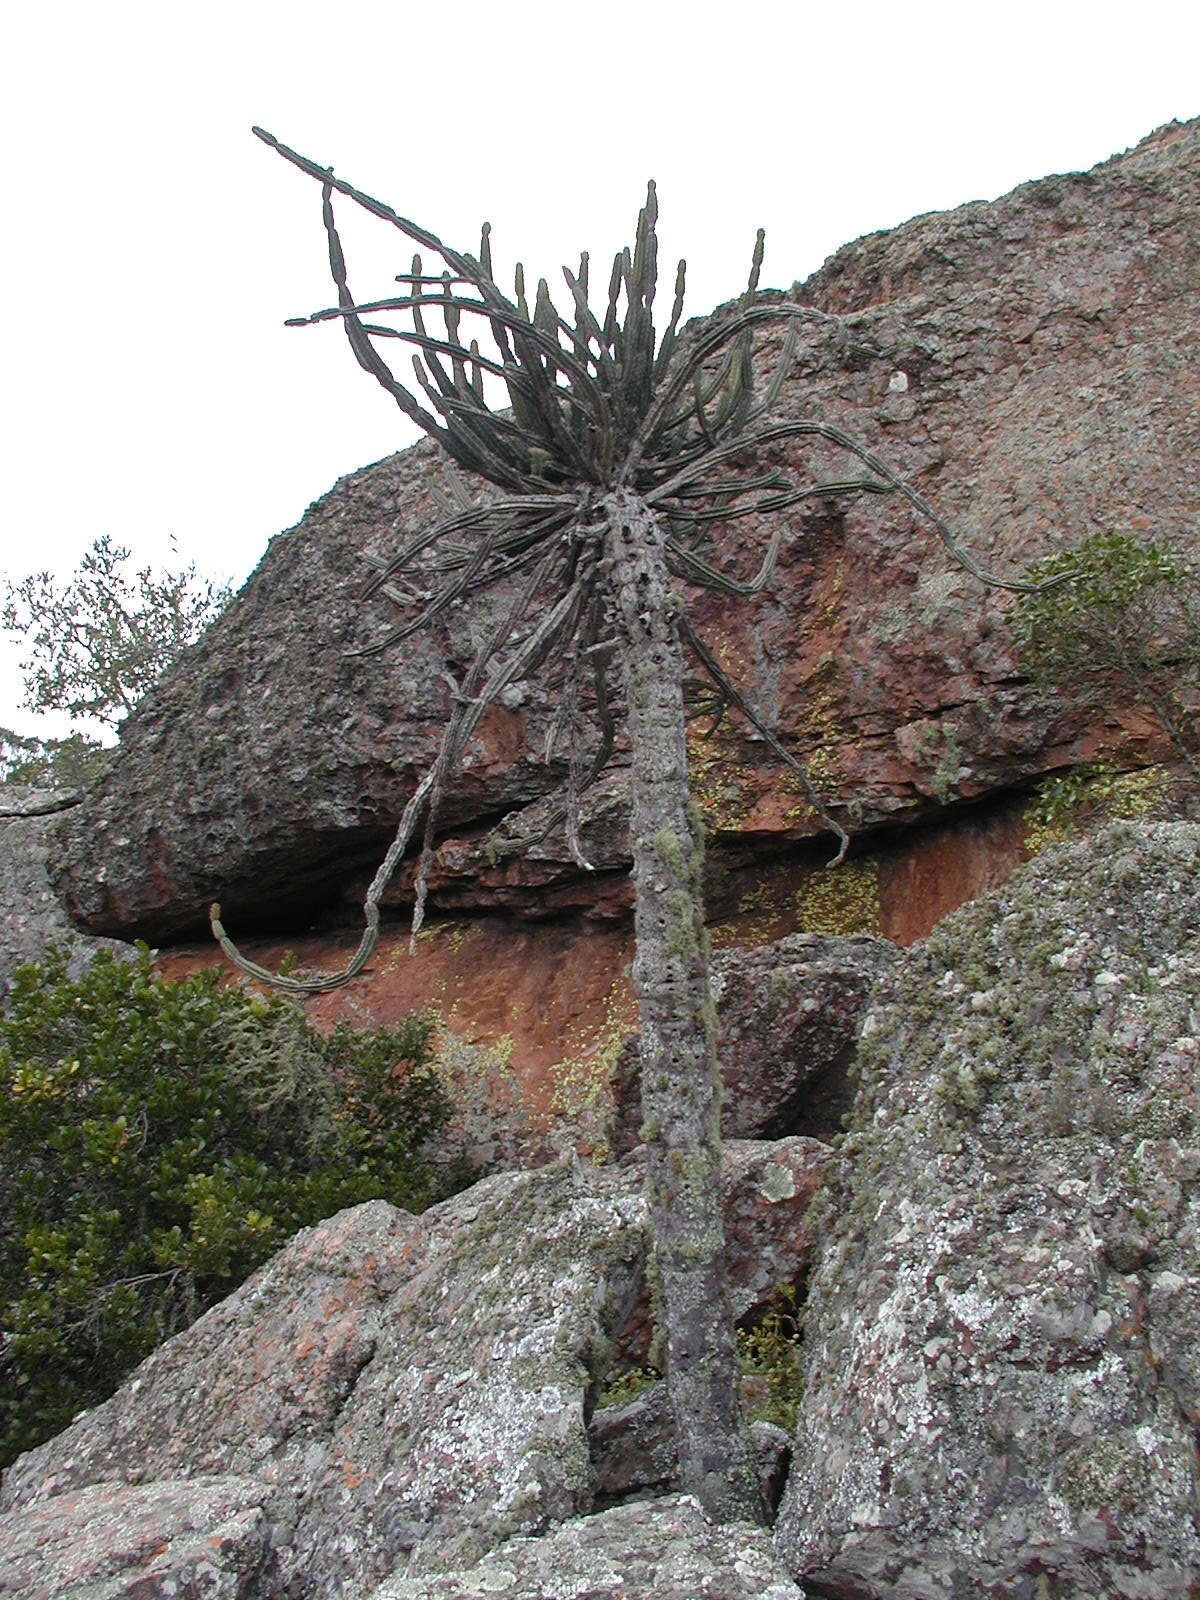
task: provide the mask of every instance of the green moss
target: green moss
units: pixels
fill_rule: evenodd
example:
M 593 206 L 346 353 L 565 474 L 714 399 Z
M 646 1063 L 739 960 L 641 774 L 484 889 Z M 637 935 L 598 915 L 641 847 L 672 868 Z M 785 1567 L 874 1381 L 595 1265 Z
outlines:
M 795 895 L 795 907 L 800 931 L 831 936 L 878 932 L 880 921 L 877 863 L 871 859 L 860 859 L 814 872 Z
M 1089 1511 L 1117 1512 L 1122 1509 L 1135 1510 L 1143 1504 L 1151 1483 L 1151 1467 L 1146 1452 L 1134 1437 L 1118 1435 L 1110 1438 L 1091 1439 L 1060 1456 L 1056 1464 L 1053 1486 L 1077 1515 Z
M 1026 808 L 1024 818 L 1024 846 L 1032 856 L 1056 844 L 1066 843 L 1112 821 L 1151 820 L 1169 815 L 1174 797 L 1169 775 L 1160 766 L 1120 773 L 1103 762 L 1082 765 L 1046 781 Z
M 675 875 L 680 875 L 684 872 L 686 856 L 684 847 L 677 836 L 670 829 L 661 829 L 652 837 L 652 846 L 655 856 L 665 869 Z
M 597 1163 L 607 1160 L 611 1153 L 610 1130 L 615 1108 L 612 1079 L 623 1044 L 637 1028 L 636 1002 L 629 984 L 624 978 L 615 979 L 604 998 L 599 1023 L 574 1030 L 565 1040 L 568 1053 L 551 1068 L 551 1113 L 560 1120 L 572 1147 L 583 1147 Z

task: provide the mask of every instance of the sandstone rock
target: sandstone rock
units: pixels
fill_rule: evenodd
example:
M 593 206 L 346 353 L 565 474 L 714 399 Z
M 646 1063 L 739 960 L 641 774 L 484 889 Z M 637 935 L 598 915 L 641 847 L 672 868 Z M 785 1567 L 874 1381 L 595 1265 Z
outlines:
M 1200 280 L 1200 122 L 1169 126 L 1093 172 L 1029 183 L 1000 200 L 914 221 L 841 250 L 797 295 L 847 315 L 849 340 L 819 337 L 806 346 L 778 400 L 781 415 L 822 415 L 876 449 L 931 497 L 971 549 L 1007 573 L 1049 548 L 1108 527 L 1194 543 L 1195 471 L 1200 432 L 1194 385 Z M 437 743 L 451 693 L 442 672 L 468 657 L 486 619 L 464 606 L 438 635 L 371 659 L 344 653 L 385 633 L 389 616 L 359 600 L 361 582 L 404 530 L 431 522 L 440 467 L 427 443 L 346 479 L 275 543 L 237 601 L 126 724 L 117 763 L 60 829 L 56 876 L 71 912 L 89 931 L 164 940 L 200 927 L 209 900 L 223 900 L 233 928 L 299 926 L 358 888 Z M 833 805 L 862 828 L 915 820 L 1111 747 L 1136 764 L 1162 750 L 1161 735 L 1129 706 L 1082 721 L 1038 696 L 1016 675 L 996 599 L 962 575 L 900 502 L 872 499 L 788 514 L 774 591 L 743 607 L 706 593 L 696 615 L 713 648 L 812 771 Z M 540 758 L 552 704 L 524 683 L 485 719 L 449 792 L 431 902 L 459 909 L 622 909 L 620 824 L 608 791 L 597 797 L 584 839 L 610 870 L 582 876 L 554 834 L 518 859 L 485 840 L 500 813 L 539 803 L 561 774 Z M 725 729 L 693 750 L 696 794 L 716 843 L 733 854 L 804 841 L 817 823 L 792 781 L 745 732 Z M 724 537 L 719 560 L 736 577 L 755 570 L 768 529 L 747 518 Z M 804 479 L 846 469 L 831 451 L 778 453 Z M 761 361 L 776 355 L 779 333 L 762 336 Z
M 132 1486 L 104 1482 L 0 1517 L 0 1593 L 21 1600 L 225 1600 L 256 1600 L 273 1591 L 273 1526 L 263 1507 L 269 1491 L 252 1480 L 233 1476 L 210 1476 Z
M 777 1141 L 732 1141 L 726 1145 L 722 1169 L 727 1262 L 735 1318 L 740 1320 L 767 1302 L 780 1285 L 793 1285 L 807 1276 L 817 1243 L 808 1220 L 809 1209 L 829 1171 L 829 1149 L 820 1141 L 799 1136 Z
M 55 817 L 79 803 L 79 794 L 11 785 L 0 787 L 0 998 L 7 992 L 11 973 L 19 965 L 39 959 L 51 942 L 73 941 L 68 970 L 77 976 L 93 950 L 104 944 L 116 950 L 124 947 L 112 940 L 91 938 L 77 933 L 49 883 L 45 864 Z
M 615 1508 L 590 1518 L 571 1521 L 543 1539 L 515 1538 L 470 1568 L 438 1575 L 392 1578 L 370 1600 L 470 1600 L 499 1594 L 515 1600 L 600 1600 L 607 1595 L 630 1597 L 652 1596 L 657 1600 L 802 1600 L 802 1594 L 773 1557 L 766 1532 L 745 1526 L 713 1527 L 691 1497 L 679 1496 Z
M 1099 1600 L 1184 1600 L 1200 1567 L 1194 1447 L 1200 1404 L 1200 1124 L 1195 1075 L 1200 1055 L 1200 829 L 1186 824 L 1120 825 L 1036 861 L 1004 890 L 957 912 L 898 965 L 864 1027 L 861 1093 L 825 1214 L 827 1230 L 806 1316 L 806 1386 L 776 1541 L 790 1569 L 844 1600 L 1064 1595 Z
M 415 1545 L 425 1568 L 468 1564 L 509 1535 L 536 1532 L 588 1509 L 592 1489 L 584 1405 L 606 1332 L 621 1320 L 637 1291 L 644 1243 L 642 1203 L 623 1173 L 562 1166 L 489 1179 L 428 1214 L 429 1264 L 388 1303 L 386 1332 L 341 1413 L 288 1555 L 288 1576 L 297 1595 L 333 1595 L 353 1583 L 365 1589 L 388 1574 Z
M 755 949 L 726 949 L 713 953 L 712 988 L 717 1007 L 717 1052 L 725 1088 L 722 1115 L 722 1133 L 730 1139 L 778 1139 L 798 1133 L 828 1140 L 837 1130 L 851 1100 L 845 1073 L 855 1047 L 859 1021 L 870 992 L 895 955 L 894 946 L 867 936 L 842 939 L 810 935 L 794 935 Z M 619 1150 L 634 1147 L 641 1119 L 636 1038 L 621 1051 L 616 1088 Z

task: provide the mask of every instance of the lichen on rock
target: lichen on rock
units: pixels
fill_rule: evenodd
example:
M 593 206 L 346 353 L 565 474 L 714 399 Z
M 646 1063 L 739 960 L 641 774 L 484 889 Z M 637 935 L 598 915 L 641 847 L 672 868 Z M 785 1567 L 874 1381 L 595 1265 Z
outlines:
M 590 1518 L 573 1521 L 541 1539 L 513 1539 L 470 1568 L 436 1576 L 390 1579 L 370 1600 L 469 1600 L 502 1594 L 508 1600 L 602 1600 L 603 1596 L 627 1597 L 654 1596 L 656 1600 L 695 1600 L 702 1595 L 718 1600 L 801 1600 L 802 1594 L 773 1556 L 766 1532 L 748 1526 L 714 1527 L 691 1497 L 675 1496 L 615 1508 Z
M 792 1569 L 847 1595 L 935 1600 L 1032 1594 L 1184 1600 L 1200 1561 L 1195 1452 L 1200 1395 L 1200 1150 L 1196 1070 L 1200 1057 L 1200 828 L 1182 824 L 1116 824 L 1079 843 L 1042 855 L 1001 891 L 961 909 L 897 965 L 864 1025 L 859 1093 L 837 1185 L 823 1207 L 828 1229 L 807 1315 L 806 1387 L 777 1540 Z

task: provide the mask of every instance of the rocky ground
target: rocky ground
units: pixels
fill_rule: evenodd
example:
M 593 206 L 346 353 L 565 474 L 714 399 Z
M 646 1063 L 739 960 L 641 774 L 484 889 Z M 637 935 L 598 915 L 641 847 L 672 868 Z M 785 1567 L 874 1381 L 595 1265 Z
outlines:
M 518 1600 L 624 1595 L 912 1600 L 1190 1600 L 1200 1581 L 1200 829 L 1182 822 L 1117 824 L 1024 865 L 1023 785 L 1101 752 L 1132 768 L 1163 756 L 1162 735 L 1135 705 L 1083 715 L 1036 694 L 1016 671 L 997 604 L 969 588 L 896 505 L 827 505 L 787 526 L 778 589 L 741 611 L 706 597 L 703 629 L 857 833 L 849 867 L 826 874 L 811 812 L 757 743 L 727 729 L 692 756 L 706 824 L 725 1104 L 728 1265 L 739 1317 L 752 1323 L 786 1284 L 802 1306 L 804 1384 L 795 1431 L 758 1426 L 760 1470 L 780 1511 L 774 1531 L 713 1529 L 678 1488 L 660 1391 L 607 1405 L 609 1381 L 649 1358 L 653 1313 L 645 1278 L 621 760 L 591 801 L 584 846 L 600 870 L 581 875 L 555 833 L 520 855 L 508 849 L 560 776 L 538 758 L 552 705 L 522 684 L 484 725 L 450 797 L 433 880 L 430 936 L 408 957 L 403 875 L 372 967 L 313 1014 L 375 1023 L 425 1003 L 440 1009 L 465 1097 L 456 1151 L 498 1172 L 417 1218 L 376 1200 L 300 1234 L 237 1292 L 159 1350 L 105 1403 L 12 1465 L 0 1490 L 0 1594 L 31 1600 L 393 1600 L 502 1594 Z M 804 351 L 780 407 L 819 410 L 878 450 L 935 499 L 982 559 L 1006 570 L 1100 528 L 1195 542 L 1200 487 L 1200 124 L 1173 125 L 1091 173 L 1054 178 L 847 246 L 797 293 L 846 315 L 853 340 Z M 169 972 L 212 960 L 211 946 L 189 947 L 212 897 L 271 954 L 336 962 L 358 894 L 445 720 L 443 670 L 485 623 L 469 610 L 406 654 L 347 659 L 388 622 L 358 604 L 356 585 L 402 528 L 431 514 L 439 467 L 423 446 L 348 478 L 276 542 L 234 606 L 124 727 L 119 759 L 81 804 L 23 796 L 0 821 L 1 975 L 73 921 L 91 937 L 150 938 Z M 763 529 L 742 524 L 731 568 L 756 566 Z
M 695 1505 L 674 1495 L 671 1443 L 656 1391 L 617 1409 L 600 1404 L 612 1375 L 646 1361 L 653 1316 L 645 1285 L 646 1224 L 637 1152 L 603 1166 L 577 1159 L 491 1177 L 417 1218 L 375 1201 L 301 1234 L 236 1293 L 154 1354 L 111 1399 L 9 1469 L 0 1499 L 0 1594 L 322 1600 L 507 1594 L 518 1600 L 600 1595 L 821 1595 L 841 1600 L 1187 1600 L 1200 1567 L 1196 1450 L 1200 1412 L 1200 827 L 1121 823 L 1042 857 L 888 964 L 860 1014 L 848 1131 L 831 1145 L 808 1137 L 728 1143 L 725 1172 L 728 1261 L 738 1316 L 753 1319 L 781 1283 L 800 1288 L 805 1380 L 794 1435 L 758 1429 L 763 1479 L 783 1494 L 774 1534 L 710 1528 Z M 794 974 L 796 943 L 784 941 L 778 971 Z

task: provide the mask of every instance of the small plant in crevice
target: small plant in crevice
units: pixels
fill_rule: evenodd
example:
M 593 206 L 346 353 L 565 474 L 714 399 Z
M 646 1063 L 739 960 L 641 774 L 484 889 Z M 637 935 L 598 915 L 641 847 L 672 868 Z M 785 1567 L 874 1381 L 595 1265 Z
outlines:
M 758 1318 L 751 1326 L 738 1328 L 736 1335 L 737 1364 L 747 1421 L 768 1421 L 790 1433 L 794 1428 L 803 1385 L 800 1365 L 801 1335 L 798 1317 L 797 1291 L 791 1283 L 777 1285 Z M 608 1379 L 597 1400 L 597 1408 L 622 1406 L 640 1397 L 662 1380 L 662 1373 L 653 1364 L 627 1368 Z
M 438 1195 L 424 1147 L 451 1112 L 430 1060 L 431 1022 L 420 1016 L 364 1034 L 342 1027 L 320 1036 L 293 1003 L 226 986 L 212 969 L 172 982 L 158 976 L 144 945 L 132 962 L 100 950 L 80 978 L 70 978 L 65 948 L 16 971 L 0 1023 L 0 1466 L 64 1426 L 78 1411 L 105 1398 L 146 1354 L 228 1293 L 294 1233 L 344 1207 L 377 1197 L 416 1210 Z
M 662 1380 L 662 1373 L 650 1365 L 628 1368 L 610 1379 L 603 1388 L 597 1400 L 597 1408 L 623 1406 L 638 1398 Z
M 738 1362 L 743 1378 L 743 1392 L 750 1388 L 754 1396 L 749 1409 L 749 1421 L 769 1421 L 790 1433 L 794 1428 L 803 1385 L 800 1363 L 801 1333 L 798 1319 L 797 1292 L 792 1284 L 777 1285 L 768 1302 L 766 1311 L 753 1326 L 739 1329 L 737 1335 Z M 747 1379 L 759 1381 L 748 1385 Z
M 1123 772 L 1103 761 L 1080 765 L 1044 782 L 1024 812 L 1025 847 L 1031 854 L 1068 841 L 1112 821 L 1164 820 L 1179 812 L 1179 785 L 1159 766 Z
M 1123 701 L 1150 711 L 1194 780 L 1200 780 L 1200 569 L 1189 555 L 1161 540 L 1101 531 L 1078 546 L 1032 564 L 1026 573 L 1031 586 L 1011 607 L 1007 617 L 1022 667 L 1036 683 L 1059 694 L 1069 705 L 1101 709 Z

